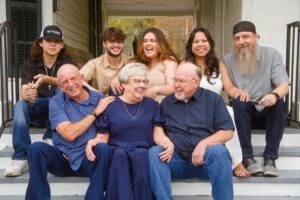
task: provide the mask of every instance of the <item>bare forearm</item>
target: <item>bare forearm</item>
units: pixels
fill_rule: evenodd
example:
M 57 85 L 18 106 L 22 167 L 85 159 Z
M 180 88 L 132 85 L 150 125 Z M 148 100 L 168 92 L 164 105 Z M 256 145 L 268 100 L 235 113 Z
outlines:
M 108 143 L 109 138 L 109 134 L 108 133 L 104 134 L 100 134 L 98 133 L 94 139 L 94 140 L 96 144 L 101 143 Z
M 161 127 L 156 126 L 154 129 L 154 136 L 153 134 L 155 144 L 160 145 L 158 146 L 162 146 L 167 143 L 171 143 L 170 139 L 168 138 Z
M 273 92 L 277 93 L 280 97 L 281 98 L 287 95 L 289 90 L 289 86 L 288 83 L 285 82 L 285 83 L 280 84 L 279 86 L 272 91 Z
M 58 81 L 59 80 L 55 77 L 50 77 L 49 75 L 46 79 L 45 83 L 47 84 L 56 85 L 57 85 Z
M 61 136 L 68 141 L 73 141 L 78 137 L 84 133 L 90 126 L 94 121 L 95 119 L 96 118 L 92 115 L 87 115 L 86 117 L 79 121 L 73 123 L 67 122 L 63 122 L 56 127 L 56 129 Z
M 165 85 L 163 86 L 157 86 L 158 88 L 158 94 L 161 95 L 167 96 L 173 93 L 174 91 L 174 90 L 173 86 L 169 85 Z
M 233 134 L 233 130 L 221 130 L 219 131 L 218 131 L 212 135 L 201 141 L 200 143 L 205 146 L 205 148 L 209 146 L 209 145 L 216 144 L 223 144 L 225 143 L 232 138 Z

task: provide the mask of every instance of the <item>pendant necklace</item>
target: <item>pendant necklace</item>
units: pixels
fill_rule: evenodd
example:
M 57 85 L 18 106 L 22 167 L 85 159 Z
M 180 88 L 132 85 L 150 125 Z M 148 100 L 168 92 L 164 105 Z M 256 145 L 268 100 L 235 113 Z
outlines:
M 122 101 L 123 105 L 124 108 L 127 113 L 132 120 L 136 120 L 135 119 L 139 113 L 142 102 L 142 100 L 139 104 L 138 109 L 136 113 L 134 114 L 136 115 L 131 115 L 126 106 L 124 102 L 125 101 Z
M 47 76 L 50 76 L 48 72 L 48 68 L 44 65 L 44 66 Z M 51 77 L 53 77 L 55 69 L 56 66 L 54 65 L 51 75 Z M 51 89 L 52 85 L 50 84 L 48 84 L 48 86 L 49 92 Z

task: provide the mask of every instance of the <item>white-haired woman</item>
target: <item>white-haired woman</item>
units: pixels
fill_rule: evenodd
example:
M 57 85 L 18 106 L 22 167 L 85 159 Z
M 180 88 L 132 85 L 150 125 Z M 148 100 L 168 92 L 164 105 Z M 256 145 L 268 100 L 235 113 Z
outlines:
M 101 142 L 108 142 L 112 150 L 112 159 L 108 179 L 106 195 L 106 200 L 115 200 L 127 198 L 125 200 L 152 200 L 153 198 L 150 183 L 149 172 L 148 149 L 155 143 L 165 147 L 166 151 L 161 155 L 164 160 L 169 161 L 173 153 L 173 145 L 164 134 L 161 127 L 163 123 L 160 114 L 160 108 L 158 103 L 152 99 L 144 96 L 146 91 L 146 87 L 148 83 L 148 68 L 144 64 L 138 63 L 130 63 L 123 67 L 118 75 L 118 79 L 124 90 L 123 94 L 115 99 L 116 100 L 108 106 L 97 122 L 98 129 L 97 137 L 88 142 L 87 148 L 91 150 L 86 154 L 92 162 L 95 158 L 92 152 L 92 147 Z

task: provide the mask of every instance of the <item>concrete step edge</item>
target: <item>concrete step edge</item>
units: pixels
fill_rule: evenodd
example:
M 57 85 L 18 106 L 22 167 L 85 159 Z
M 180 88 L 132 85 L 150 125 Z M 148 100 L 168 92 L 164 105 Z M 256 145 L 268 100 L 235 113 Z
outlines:
M 235 183 L 234 186 L 234 195 L 237 196 L 280 196 L 284 197 L 288 196 L 300 198 L 300 184 L 256 184 L 258 183 L 253 184 Z M 172 182 L 172 189 L 173 195 L 191 196 L 204 195 L 210 196 L 211 192 L 211 187 L 209 183 L 197 182 L 199 183 L 192 183 Z M 66 196 L 71 195 L 78 196 L 82 196 L 85 194 L 88 184 L 89 183 L 74 183 L 70 184 L 60 183 L 50 183 L 51 193 L 54 196 Z M 26 184 L 0 184 L 0 192 L 1 196 L 25 195 L 26 188 Z

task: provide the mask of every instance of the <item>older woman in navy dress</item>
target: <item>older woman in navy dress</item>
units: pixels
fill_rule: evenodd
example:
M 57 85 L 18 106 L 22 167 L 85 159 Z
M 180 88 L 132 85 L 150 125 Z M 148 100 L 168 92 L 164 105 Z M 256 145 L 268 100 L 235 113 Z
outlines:
M 160 108 L 157 102 L 150 98 L 144 97 L 148 81 L 147 77 L 148 73 L 148 69 L 144 64 L 138 63 L 133 63 L 125 65 L 117 76 L 124 89 L 124 94 L 116 98 L 116 100 L 108 106 L 97 122 L 98 129 L 97 137 L 89 141 L 87 147 L 87 156 L 92 162 L 95 158 L 91 148 L 100 142 L 108 142 L 111 147 L 113 154 L 108 179 L 106 195 L 106 200 L 153 200 L 150 182 L 149 172 L 148 149 L 156 143 L 167 148 L 161 155 L 165 160 L 170 160 L 173 153 L 173 145 L 164 134 L 161 127 L 163 122 L 160 116 Z

